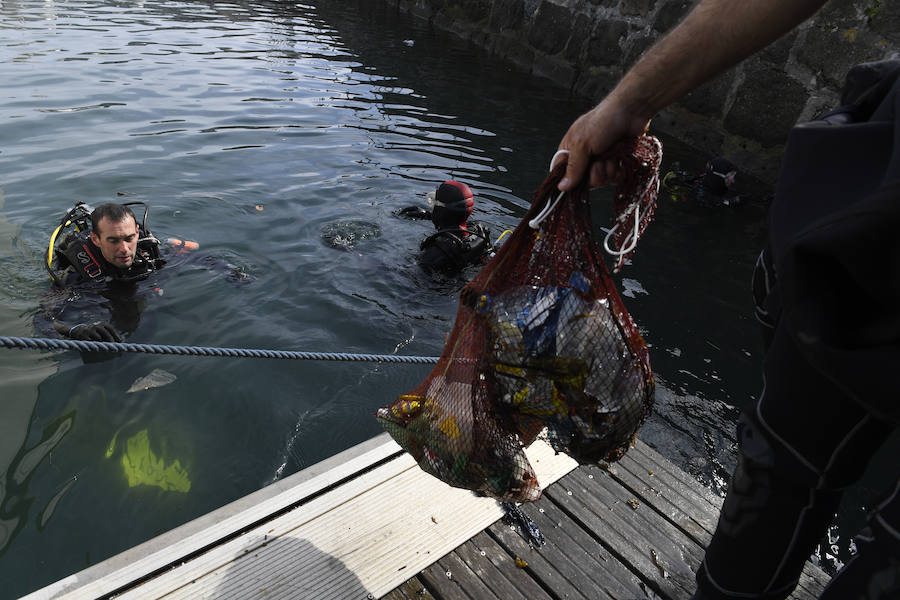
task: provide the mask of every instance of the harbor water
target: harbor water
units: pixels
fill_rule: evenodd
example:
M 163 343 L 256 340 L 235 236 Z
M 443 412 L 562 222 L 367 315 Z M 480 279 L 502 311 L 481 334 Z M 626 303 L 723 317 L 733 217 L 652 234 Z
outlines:
M 425 204 L 425 194 L 447 178 L 468 183 L 476 197 L 475 217 L 497 235 L 519 223 L 567 126 L 591 104 L 376 2 L 143 2 L 23 0 L 0 4 L 0 336 L 37 336 L 51 286 L 45 268 L 49 236 L 75 202 L 143 201 L 150 206 L 149 224 L 155 235 L 197 241 L 192 259 L 171 264 L 142 284 L 140 321 L 129 342 L 330 352 L 437 356 L 453 323 L 460 289 L 472 270 L 457 278 L 428 277 L 415 263 L 415 253 L 431 224 L 397 217 L 399 208 Z M 378 434 L 374 410 L 415 387 L 430 370 L 427 365 L 222 358 L 126 354 L 99 359 L 70 352 L 0 351 L 0 599 L 14 598 L 56 581 Z M 734 421 L 759 392 L 761 358 L 748 290 L 751 268 L 764 238 L 765 190 L 747 183 L 746 203 L 728 207 L 701 207 L 664 196 L 634 259 L 616 280 L 650 347 L 657 385 L 655 410 L 640 432 L 642 439 L 721 495 L 734 462 Z M 701 171 L 706 159 L 665 138 L 665 164 Z M 850 499 L 847 522 L 860 523 L 869 489 Z M 595 191 L 599 219 L 608 219 L 609 191 Z M 821 555 L 846 553 L 849 545 L 842 539 Z

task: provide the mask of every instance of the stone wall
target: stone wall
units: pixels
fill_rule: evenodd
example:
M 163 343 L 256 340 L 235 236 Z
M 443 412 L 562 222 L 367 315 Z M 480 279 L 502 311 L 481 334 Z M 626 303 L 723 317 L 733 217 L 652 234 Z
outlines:
M 723 154 L 763 181 L 774 181 L 783 144 L 791 125 L 811 118 L 838 103 L 841 83 L 848 68 L 855 63 L 897 56 L 900 38 L 900 3 L 883 0 L 832 0 L 812 19 L 760 53 L 688 95 L 656 118 L 652 127 L 677 138 L 707 155 Z M 696 3 L 688 0 L 385 0 L 388 4 L 463 37 L 535 75 L 547 77 L 587 100 L 598 101 L 616 83 L 623 73 L 657 38 L 677 23 Z

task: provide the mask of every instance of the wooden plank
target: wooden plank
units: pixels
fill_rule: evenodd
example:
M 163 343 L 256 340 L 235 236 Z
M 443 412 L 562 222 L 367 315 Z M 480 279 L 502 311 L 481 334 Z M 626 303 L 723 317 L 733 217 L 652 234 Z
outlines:
M 585 575 L 588 581 L 596 581 L 596 585 L 606 593 L 616 598 L 629 597 L 639 592 L 641 596 L 647 592 L 644 582 L 611 554 L 595 539 L 587 532 L 570 521 L 555 503 L 548 500 L 543 507 L 544 513 L 540 512 L 536 507 L 526 512 L 539 524 L 556 522 L 560 524 L 554 531 L 558 537 L 558 543 L 564 557 L 568 558 L 576 569 Z M 581 590 L 590 589 L 585 581 L 577 580 L 577 585 Z M 601 579 L 595 577 L 599 571 L 606 575 Z
M 705 547 L 710 541 L 718 520 L 718 514 L 724 499 L 715 494 L 644 443 L 638 440 L 622 460 L 610 466 L 609 474 L 640 495 L 642 500 L 668 516 L 686 532 L 700 542 Z M 810 600 L 819 596 L 831 577 L 808 560 L 805 566 L 798 587 L 790 597 L 795 600 Z M 651 487 L 659 493 L 654 499 Z
M 524 451 L 535 472 L 535 474 L 542 489 L 546 489 L 561 478 L 578 467 L 578 462 L 565 454 L 555 452 L 550 445 L 542 440 L 538 440 L 526 448 Z
M 678 467 L 638 438 L 635 444 L 626 455 L 631 457 L 640 464 L 645 465 L 647 469 L 666 473 L 669 479 L 679 484 L 678 488 L 687 498 L 696 500 L 698 508 L 705 513 L 717 514 L 722 502 L 722 498 L 718 496 L 710 489 L 702 485 L 689 474 Z
M 718 520 L 718 514 L 723 500 L 640 440 L 622 460 L 609 466 L 609 475 L 633 491 L 641 501 L 652 506 L 664 514 L 689 535 L 705 547 L 710 541 Z M 831 577 L 811 562 L 807 562 L 797 588 L 790 597 L 795 600 L 809 600 L 818 597 Z
M 119 556 L 105 566 L 106 579 L 96 577 L 103 569 L 91 571 L 83 580 L 75 577 L 25 597 L 29 600 L 58 597 L 73 599 L 98 597 L 152 571 L 147 569 L 161 564 L 170 568 L 120 594 L 120 598 L 214 599 L 223 600 L 372 597 L 449 600 L 479 598 L 591 598 L 652 597 L 654 591 L 669 599 L 687 598 L 694 587 L 693 576 L 717 516 L 719 499 L 639 441 L 621 461 L 604 470 L 592 466 L 573 470 L 577 463 L 540 442 L 526 451 L 543 486 L 564 478 L 538 501 L 522 508 L 542 529 L 549 542 L 540 550 L 532 549 L 518 532 L 498 521 L 504 512 L 497 502 L 446 485 L 425 473 L 385 435 L 324 463 L 237 502 Z M 827 577 L 813 568 L 792 598 L 808 600 Z M 516 556 L 528 562 L 524 569 L 514 565 Z M 134 563 L 114 568 L 128 558 Z
M 275 547 L 274 542 L 306 524 L 315 529 L 323 516 L 331 513 L 335 507 L 359 496 L 383 483 L 417 468 L 414 461 L 405 453 L 396 458 L 293 510 L 246 532 L 235 538 L 217 546 L 190 561 L 171 569 L 157 577 L 121 594 L 119 598 L 155 598 L 171 593 L 173 598 L 182 597 L 213 597 L 200 595 L 206 589 L 222 590 L 224 581 L 235 579 L 242 569 L 252 570 L 252 565 L 255 560 L 263 561 L 284 551 L 284 546 Z M 299 550 L 304 549 L 315 555 L 322 554 L 314 542 L 310 548 L 302 544 L 304 538 L 295 536 L 293 546 L 299 551 L 289 553 L 295 560 L 301 562 L 309 559 Z M 178 588 L 183 581 L 195 581 L 191 593 Z M 331 537 L 344 526 L 339 524 L 337 529 L 330 532 Z
M 540 527 L 547 543 L 539 548 L 532 548 L 517 530 L 502 522 L 495 523 L 488 531 L 511 554 L 527 560 L 527 570 L 546 587 L 552 589 L 560 597 L 589 599 L 594 600 L 644 596 L 640 591 L 639 581 L 595 540 L 578 527 L 572 526 L 567 516 L 549 499 L 541 499 L 533 506 L 523 507 L 524 512 Z M 633 585 L 623 584 L 621 580 L 630 581 Z
M 525 568 L 517 565 L 515 556 L 511 556 L 493 539 L 483 531 L 475 536 L 468 542 L 455 551 L 484 581 L 497 581 L 492 587 L 500 598 L 515 598 L 519 597 L 526 600 L 552 599 L 545 590 L 536 582 Z
M 649 542 L 655 544 L 654 552 L 648 552 L 652 557 L 654 553 L 661 559 L 667 556 L 673 560 L 682 562 L 686 556 L 690 556 L 699 564 L 703 554 L 703 548 L 651 507 L 637 500 L 628 489 L 620 486 L 616 481 L 609 478 L 592 478 L 587 470 L 583 469 L 574 473 L 570 481 L 571 489 L 577 495 L 597 500 L 595 506 L 605 504 L 619 516 L 617 522 L 629 528 L 634 527 L 632 542 Z
M 444 594 L 445 590 L 457 588 L 465 599 L 474 598 L 488 600 L 508 600 L 504 597 L 497 595 L 491 587 L 474 572 L 456 552 L 451 552 L 438 560 L 436 565 L 439 569 L 438 578 L 442 571 L 445 578 L 438 589 L 440 594 Z M 456 592 L 449 598 L 456 599 Z
M 637 488 L 651 488 L 660 492 L 660 496 L 671 503 L 684 517 L 692 519 L 709 534 L 714 531 L 723 499 L 714 494 L 686 473 L 661 456 L 645 444 L 639 441 L 620 461 L 609 466 L 611 476 L 626 476 L 617 471 L 623 469 L 641 483 L 633 484 Z M 637 493 L 643 489 L 634 489 Z
M 595 467 L 589 472 L 595 477 L 611 477 L 618 483 L 629 490 L 634 497 L 644 504 L 651 505 L 674 524 L 700 544 L 705 546 L 709 541 L 717 520 L 718 511 L 712 512 L 709 504 L 686 491 L 683 484 L 670 478 L 665 470 L 661 468 L 649 469 L 626 456 L 622 460 L 605 468 Z
M 186 556 L 211 546 L 259 521 L 322 491 L 369 468 L 373 464 L 401 454 L 399 447 L 387 434 L 383 434 L 269 486 L 101 563 L 25 596 L 20 600 L 48 600 L 55 597 L 70 600 L 92 599 L 108 595 L 119 589 L 182 560 Z
M 381 597 L 381 600 L 436 600 L 434 596 L 429 592 L 422 581 L 419 576 L 415 576 L 402 584 L 389 593 Z
M 633 509 L 629 503 L 629 492 L 608 478 L 589 479 L 581 469 L 571 473 L 547 493 L 550 498 L 630 569 L 646 577 L 649 587 L 661 595 L 675 599 L 689 598 L 695 587 L 693 575 L 699 565 L 702 548 L 660 515 L 648 507 L 640 505 Z
M 347 597 L 362 590 L 378 595 L 388 593 L 412 574 L 424 568 L 504 515 L 497 501 L 454 488 L 421 471 L 409 455 L 403 454 L 291 511 L 246 532 L 169 571 L 122 594 L 120 598 L 155 597 L 180 598 L 263 597 L 259 582 L 265 579 L 267 598 L 277 597 L 281 590 L 299 584 L 308 592 L 342 589 Z M 570 458 L 555 454 L 548 446 L 528 449 L 540 482 L 554 481 L 576 464 Z M 296 565 L 303 565 L 305 573 L 298 577 Z M 189 586 L 182 586 L 183 581 L 194 582 Z M 265 569 L 265 577 L 257 573 Z
M 471 597 L 464 591 L 459 580 L 454 580 L 452 576 L 452 570 L 448 571 L 446 566 L 442 565 L 439 561 L 430 565 L 420 573 L 419 577 L 429 589 L 435 590 L 437 600 L 471 600 Z M 450 575 L 446 575 L 449 571 Z
M 569 561 L 556 562 L 560 557 L 558 553 L 552 552 L 537 551 L 528 544 L 515 529 L 502 522 L 498 522 L 491 526 L 488 531 L 501 547 L 512 556 L 524 559 L 528 564 L 527 568 L 534 578 L 542 582 L 545 587 L 553 590 L 558 597 L 575 599 L 582 598 L 588 598 L 576 586 L 571 583 L 571 578 L 560 572 L 559 567 L 567 565 Z

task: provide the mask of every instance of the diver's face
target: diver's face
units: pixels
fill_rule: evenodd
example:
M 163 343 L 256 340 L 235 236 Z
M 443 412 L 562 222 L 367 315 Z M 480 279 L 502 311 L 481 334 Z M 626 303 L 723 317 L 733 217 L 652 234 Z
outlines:
M 98 224 L 98 231 L 91 233 L 91 238 L 94 244 L 99 247 L 104 258 L 113 265 L 119 268 L 127 268 L 132 265 L 134 258 L 138 241 L 138 234 L 136 222 L 133 217 L 128 216 L 120 221 L 113 221 L 108 217 L 102 218 Z

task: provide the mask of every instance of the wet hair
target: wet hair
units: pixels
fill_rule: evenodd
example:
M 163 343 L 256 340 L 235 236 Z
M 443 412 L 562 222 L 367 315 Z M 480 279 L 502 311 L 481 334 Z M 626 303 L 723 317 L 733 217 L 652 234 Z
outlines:
M 136 219 L 131 209 L 127 206 L 115 203 L 106 203 L 97 207 L 91 214 L 91 225 L 93 233 L 99 233 L 99 223 L 103 218 L 107 218 L 114 222 L 118 222 L 124 220 L 129 217 L 136 223 Z

